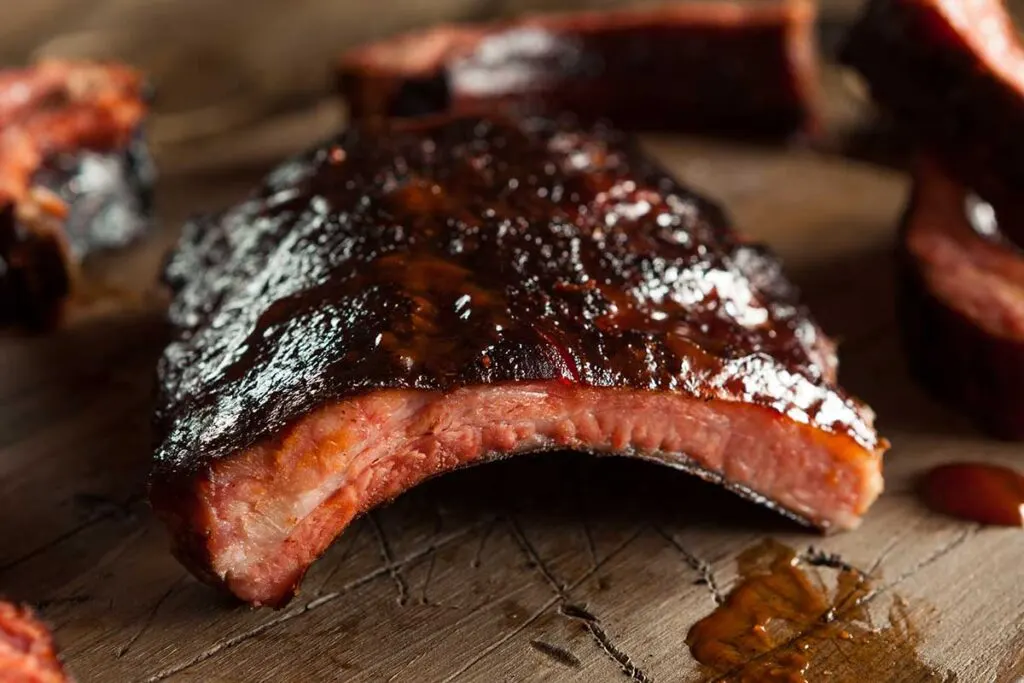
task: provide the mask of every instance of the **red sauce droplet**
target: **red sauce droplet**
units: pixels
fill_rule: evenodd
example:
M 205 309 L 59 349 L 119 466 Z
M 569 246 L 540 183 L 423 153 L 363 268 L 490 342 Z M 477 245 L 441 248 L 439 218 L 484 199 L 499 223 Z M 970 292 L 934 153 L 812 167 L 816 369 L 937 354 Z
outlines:
M 925 477 L 922 488 L 923 497 L 930 507 L 945 514 L 990 525 L 1012 526 L 1019 527 L 1024 526 L 1024 475 L 1008 467 L 982 463 L 953 463 L 934 468 Z

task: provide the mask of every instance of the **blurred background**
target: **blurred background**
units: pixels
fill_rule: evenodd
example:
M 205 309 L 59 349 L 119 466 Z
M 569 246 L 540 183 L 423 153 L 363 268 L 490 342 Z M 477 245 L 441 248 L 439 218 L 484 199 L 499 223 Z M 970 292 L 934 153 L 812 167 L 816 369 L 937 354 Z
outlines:
M 151 140 L 165 173 L 207 165 L 212 157 L 226 164 L 271 160 L 291 151 L 298 140 L 321 138 L 341 123 L 341 111 L 329 96 L 331 64 L 346 47 L 414 28 L 445 21 L 479 21 L 531 12 L 660 4 L 661 0 L 337 0 L 5 0 L 0 3 L 0 65 L 16 65 L 41 56 L 112 58 L 123 60 L 144 70 L 158 87 L 157 108 L 150 127 Z M 856 10 L 859 0 L 825 0 L 821 6 L 824 25 L 840 24 Z M 260 130 L 273 126 L 275 136 L 260 136 Z

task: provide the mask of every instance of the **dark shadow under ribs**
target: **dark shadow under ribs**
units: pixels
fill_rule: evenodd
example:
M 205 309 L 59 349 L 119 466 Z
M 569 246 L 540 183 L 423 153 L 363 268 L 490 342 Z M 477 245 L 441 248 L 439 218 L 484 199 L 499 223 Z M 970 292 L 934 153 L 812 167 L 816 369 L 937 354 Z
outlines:
M 528 104 L 532 111 L 558 114 L 567 111 L 589 119 L 606 118 L 622 128 L 706 132 L 751 136 L 783 136 L 816 130 L 817 67 L 814 40 L 815 5 L 804 0 L 770 0 L 766 2 L 704 2 L 697 0 L 654 7 L 539 15 L 499 23 L 440 26 L 352 49 L 341 58 L 337 82 L 354 118 L 493 111 L 505 106 Z
M 900 287 L 899 312 L 909 366 L 916 378 L 944 401 L 965 411 L 973 420 L 998 437 L 1024 439 L 1024 399 L 1019 388 L 1024 384 L 1024 254 L 1004 239 L 993 207 L 974 196 L 934 162 L 924 161 L 915 171 L 913 193 L 900 230 Z
M 825 529 L 852 528 L 881 490 L 881 454 L 887 444 L 874 433 L 872 411 L 836 387 L 834 346 L 808 316 L 771 253 L 736 236 L 718 207 L 681 186 L 620 133 L 605 127 L 581 128 L 565 120 L 444 117 L 360 125 L 280 167 L 246 200 L 222 213 L 191 222 L 167 267 L 166 279 L 176 294 L 169 313 L 176 332 L 159 365 L 162 391 L 156 421 L 160 441 L 151 482 L 151 502 L 172 531 L 178 556 L 199 575 L 252 603 L 280 605 L 292 595 L 306 569 L 356 515 L 435 475 L 494 457 L 559 448 L 644 457 L 693 471 Z
M 125 246 L 140 236 L 149 225 L 150 197 L 155 174 L 141 132 L 146 109 L 142 82 L 137 73 L 122 66 L 85 63 L 45 62 L 31 68 L 0 71 L 0 322 L 40 327 L 50 326 L 60 318 L 63 306 L 75 287 L 81 261 L 91 254 Z
M 65 672 L 59 659 L 50 633 L 46 626 L 38 621 L 29 608 L 0 601 L 0 681 L 8 683 L 70 683 L 70 679 Z
M 1024 185 L 1024 83 L 1024 51 L 1002 0 L 870 0 L 863 16 L 852 29 L 840 57 L 863 75 L 874 99 L 888 111 L 903 130 L 941 160 L 950 173 L 1014 219 L 1003 222 L 1006 236 L 1019 244 L 1024 244 L 1024 217 L 1020 213 L 1019 191 Z

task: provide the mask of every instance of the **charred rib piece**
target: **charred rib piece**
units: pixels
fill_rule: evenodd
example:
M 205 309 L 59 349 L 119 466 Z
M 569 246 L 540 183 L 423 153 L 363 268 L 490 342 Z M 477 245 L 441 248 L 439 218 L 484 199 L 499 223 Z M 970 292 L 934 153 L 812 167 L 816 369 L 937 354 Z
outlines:
M 0 681 L 7 683 L 69 683 L 70 679 L 66 674 L 58 657 L 50 634 L 47 628 L 39 622 L 28 608 L 0 601 Z
M 73 289 L 81 260 L 93 252 L 124 246 L 139 236 L 147 225 L 153 169 L 140 133 L 145 110 L 140 76 L 126 67 L 83 63 L 46 62 L 32 68 L 0 72 L 0 322 L 46 327 L 59 319 L 62 305 Z
M 871 411 L 836 388 L 834 346 L 808 317 L 772 255 L 734 234 L 719 208 L 684 188 L 616 131 L 534 119 L 443 118 L 360 126 L 274 171 L 248 201 L 189 226 L 165 274 L 176 295 L 169 314 L 177 332 L 158 366 L 163 390 L 157 421 L 163 436 L 151 481 L 151 500 L 175 536 L 178 556 L 199 575 L 252 603 L 279 605 L 290 597 L 307 568 L 356 515 L 437 474 L 494 457 L 562 448 L 640 457 L 688 470 L 824 529 L 853 527 L 881 489 L 881 442 L 873 428 Z
M 1018 193 L 1024 186 L 1024 96 L 1024 54 L 1010 18 L 1000 0 L 871 0 L 865 13 L 848 38 L 841 57 L 865 77 L 874 98 L 893 114 L 894 119 L 942 160 L 945 166 L 1003 213 L 1019 213 Z M 1004 224 L 1005 235 L 1019 244 L 1024 244 L 1024 220 L 1015 219 Z
M 536 16 L 508 23 L 445 26 L 394 38 L 350 51 L 341 60 L 338 85 L 356 119 L 378 116 L 411 116 L 445 111 L 481 113 L 511 104 L 531 104 L 531 110 L 557 114 L 567 111 L 593 119 L 608 118 L 620 126 L 635 129 L 682 130 L 772 137 L 813 130 L 816 126 L 815 99 L 817 76 L 813 35 L 814 5 L 804 0 L 779 0 L 765 3 L 685 2 L 655 8 Z
M 1024 400 L 1020 388 L 1024 379 L 1024 256 L 1003 238 L 991 206 L 975 197 L 933 163 L 925 162 L 916 171 L 913 195 L 902 226 L 900 244 L 901 289 L 900 312 L 908 361 L 915 377 L 939 397 L 970 415 L 976 422 L 999 437 L 1024 439 Z

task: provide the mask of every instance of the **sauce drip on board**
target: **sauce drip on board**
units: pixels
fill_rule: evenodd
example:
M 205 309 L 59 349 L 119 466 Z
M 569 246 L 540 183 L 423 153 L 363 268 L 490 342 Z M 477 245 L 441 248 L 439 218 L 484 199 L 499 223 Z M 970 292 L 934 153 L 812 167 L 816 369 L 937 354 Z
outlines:
M 1024 475 L 1009 467 L 983 463 L 951 463 L 933 468 L 925 477 L 922 486 L 922 495 L 931 509 L 953 516 L 989 525 L 1024 527 Z
M 694 658 L 705 667 L 705 673 L 713 680 L 734 683 L 803 683 L 825 677 L 829 680 L 883 680 L 892 662 L 899 662 L 901 671 L 912 673 L 912 680 L 942 680 L 938 673 L 921 663 L 915 652 L 919 634 L 910 622 L 908 605 L 898 598 L 893 601 L 887 627 L 874 625 L 866 607 L 878 595 L 867 576 L 832 557 L 819 560 L 801 558 L 795 551 L 769 538 L 743 552 L 738 559 L 739 579 L 732 591 L 722 601 L 718 608 L 691 628 L 686 640 Z M 808 565 L 827 564 L 836 568 L 834 583 L 826 581 Z

